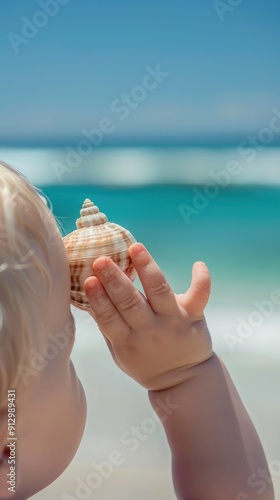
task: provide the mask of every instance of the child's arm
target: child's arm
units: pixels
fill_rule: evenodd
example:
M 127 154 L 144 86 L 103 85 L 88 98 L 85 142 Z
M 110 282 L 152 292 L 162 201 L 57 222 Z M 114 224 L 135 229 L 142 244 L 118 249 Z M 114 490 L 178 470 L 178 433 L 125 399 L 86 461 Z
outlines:
M 174 487 L 178 498 L 184 500 L 273 500 L 274 496 L 268 467 L 260 441 L 246 411 L 224 366 L 212 351 L 211 340 L 203 314 L 210 292 L 210 276 L 205 264 L 197 263 L 194 267 L 191 288 L 184 295 L 174 295 L 162 272 L 142 245 L 136 244 L 130 248 L 131 258 L 141 280 L 146 297 L 140 293 L 130 281 L 109 258 L 103 257 L 95 261 L 93 268 L 96 276 L 86 279 L 85 289 L 96 320 L 115 361 L 121 369 L 149 390 L 150 401 L 162 422 L 172 451 Z
M 166 418 L 163 423 L 172 452 L 173 460 L 173 480 L 178 499 L 213 500 L 270 500 L 274 499 L 272 483 L 265 456 L 257 434 L 228 373 L 218 357 L 214 355 L 211 359 L 189 370 L 185 382 L 169 389 L 160 391 L 149 391 L 150 401 L 160 418 L 165 418 L 163 409 L 166 400 L 172 403 L 169 413 L 165 412 Z M 172 409 L 174 403 L 179 407 Z

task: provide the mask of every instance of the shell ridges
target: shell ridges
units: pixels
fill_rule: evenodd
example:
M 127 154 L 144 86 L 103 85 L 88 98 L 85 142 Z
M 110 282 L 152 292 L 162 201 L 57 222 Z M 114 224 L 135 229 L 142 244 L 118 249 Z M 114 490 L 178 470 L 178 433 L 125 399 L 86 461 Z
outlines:
M 79 229 L 85 227 L 89 227 L 101 224 L 108 222 L 108 219 L 105 214 L 101 213 L 98 208 L 90 199 L 86 199 L 83 204 L 80 214 L 81 216 L 76 222 L 77 229 Z
M 128 230 L 117 224 L 109 222 L 105 214 L 101 213 L 96 205 L 88 198 L 84 201 L 80 213 L 81 217 L 76 221 L 77 229 L 64 238 L 64 243 L 70 270 L 71 282 L 71 303 L 75 306 L 84 310 L 91 311 L 91 309 L 84 291 L 84 285 L 85 279 L 93 274 L 92 265 L 95 259 L 102 255 L 109 256 L 132 281 L 136 277 L 136 272 L 132 265 L 128 250 L 129 246 L 136 241 L 134 237 Z

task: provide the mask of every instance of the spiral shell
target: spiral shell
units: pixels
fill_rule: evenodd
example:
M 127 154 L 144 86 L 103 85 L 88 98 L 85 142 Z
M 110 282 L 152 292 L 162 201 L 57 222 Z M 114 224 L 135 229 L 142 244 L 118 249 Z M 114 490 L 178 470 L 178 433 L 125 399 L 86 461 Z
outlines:
M 132 264 L 128 251 L 129 246 L 136 241 L 129 231 L 117 224 L 109 222 L 105 214 L 101 213 L 98 207 L 88 199 L 86 199 L 80 212 L 81 216 L 76 222 L 77 228 L 78 229 L 63 238 L 69 264 L 71 279 L 71 303 L 75 306 L 82 310 L 91 311 L 84 289 L 84 283 L 86 278 L 93 275 L 92 264 L 96 258 L 103 255 L 110 257 L 132 281 L 136 276 L 136 272 Z

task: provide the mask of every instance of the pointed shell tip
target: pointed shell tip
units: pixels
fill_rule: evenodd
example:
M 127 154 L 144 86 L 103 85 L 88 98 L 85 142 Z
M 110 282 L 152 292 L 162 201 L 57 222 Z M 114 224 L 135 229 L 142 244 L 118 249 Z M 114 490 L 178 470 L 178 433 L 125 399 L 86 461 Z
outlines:
M 83 206 L 86 205 L 92 205 L 93 207 L 94 203 L 88 198 L 87 197 L 84 201 Z

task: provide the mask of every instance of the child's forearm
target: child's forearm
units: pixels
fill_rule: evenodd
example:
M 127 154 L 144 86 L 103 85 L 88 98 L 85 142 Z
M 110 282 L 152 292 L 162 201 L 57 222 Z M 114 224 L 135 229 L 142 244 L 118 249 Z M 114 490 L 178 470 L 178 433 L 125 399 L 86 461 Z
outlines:
M 273 488 L 266 459 L 258 436 L 226 369 L 215 354 L 211 359 L 189 370 L 188 379 L 183 383 L 172 388 L 160 391 L 149 391 L 149 398 L 164 426 L 171 449 L 173 460 L 173 481 L 178 500 L 274 500 Z

